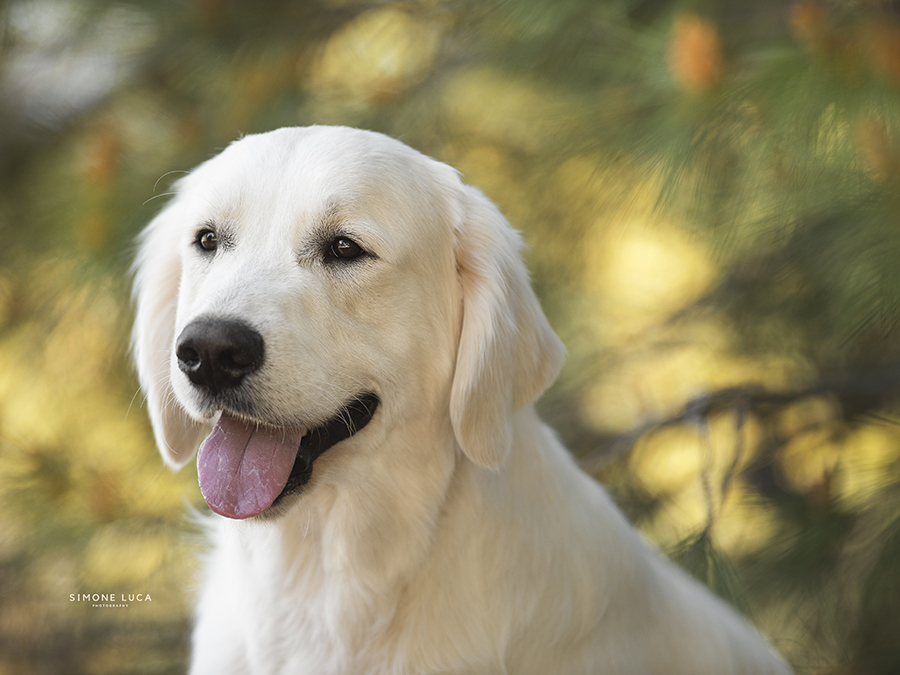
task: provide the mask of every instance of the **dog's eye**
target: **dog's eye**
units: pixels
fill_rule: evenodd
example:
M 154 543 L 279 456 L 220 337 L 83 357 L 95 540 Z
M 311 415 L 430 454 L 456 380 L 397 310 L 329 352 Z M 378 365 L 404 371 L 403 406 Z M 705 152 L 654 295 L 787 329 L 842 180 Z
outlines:
M 330 244 L 329 255 L 334 258 L 339 259 L 348 260 L 356 258 L 364 253 L 363 249 L 355 242 L 351 239 L 342 236 L 334 239 Z
M 200 231 L 197 236 L 196 242 L 204 251 L 216 251 L 218 244 L 218 238 L 216 233 L 212 230 L 207 228 Z

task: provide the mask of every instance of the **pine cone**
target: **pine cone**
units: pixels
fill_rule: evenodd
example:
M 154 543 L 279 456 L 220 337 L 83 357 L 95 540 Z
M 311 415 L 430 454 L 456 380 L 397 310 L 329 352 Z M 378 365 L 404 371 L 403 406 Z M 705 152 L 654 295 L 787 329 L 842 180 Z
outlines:
M 724 69 L 724 64 L 718 32 L 714 25 L 699 17 L 693 16 L 678 20 L 674 25 L 669 50 L 669 66 L 676 81 L 687 91 L 700 91 L 709 89 L 721 79 Z

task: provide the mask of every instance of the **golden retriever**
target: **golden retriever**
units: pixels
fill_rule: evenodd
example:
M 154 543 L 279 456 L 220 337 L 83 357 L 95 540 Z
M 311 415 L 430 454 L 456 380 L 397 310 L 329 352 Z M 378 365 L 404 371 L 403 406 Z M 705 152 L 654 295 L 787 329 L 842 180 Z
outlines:
M 179 181 L 175 197 L 143 232 L 136 264 L 134 353 L 159 448 L 167 464 L 180 468 L 197 453 L 200 490 L 213 512 L 212 544 L 197 610 L 191 671 L 194 675 L 259 674 L 466 674 L 787 674 L 788 668 L 757 632 L 727 605 L 645 544 L 597 483 L 583 473 L 535 412 L 533 402 L 557 376 L 565 351 L 541 311 L 520 256 L 521 239 L 491 202 L 449 168 L 381 134 L 339 127 L 286 128 L 241 139 Z

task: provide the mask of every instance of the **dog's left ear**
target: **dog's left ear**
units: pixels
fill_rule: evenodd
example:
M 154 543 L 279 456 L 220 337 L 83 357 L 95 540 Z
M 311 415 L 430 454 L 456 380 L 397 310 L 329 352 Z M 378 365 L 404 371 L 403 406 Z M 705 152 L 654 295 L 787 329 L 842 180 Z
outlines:
M 170 378 L 170 363 L 174 350 L 175 316 L 183 263 L 178 253 L 179 222 L 180 212 L 176 201 L 168 206 L 149 224 L 140 237 L 140 247 L 134 267 L 135 280 L 133 293 L 136 309 L 136 315 L 132 338 L 132 349 L 141 385 L 145 395 L 157 444 L 165 462 L 173 468 L 180 468 L 190 460 L 208 428 L 192 419 L 176 400 Z
M 497 469 L 503 462 L 512 446 L 512 415 L 536 399 L 556 379 L 564 359 L 564 347 L 549 325 L 529 282 L 528 274 L 520 255 L 523 241 L 492 202 L 476 189 L 463 185 L 460 221 L 457 227 L 457 259 L 463 294 L 463 319 L 450 404 L 451 419 L 458 443 L 467 457 L 482 468 Z

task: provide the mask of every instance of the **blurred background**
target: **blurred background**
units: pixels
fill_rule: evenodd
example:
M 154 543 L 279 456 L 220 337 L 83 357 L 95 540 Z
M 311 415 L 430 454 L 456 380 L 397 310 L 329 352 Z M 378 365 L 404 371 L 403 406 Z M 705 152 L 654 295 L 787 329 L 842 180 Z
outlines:
M 646 536 L 753 619 L 802 674 L 900 673 L 900 410 L 900 3 L 887 1 L 445 0 L 377 1 L 17 0 L 0 2 L 0 673 L 181 673 L 187 667 L 190 614 L 202 538 L 188 510 L 205 511 L 192 467 L 173 475 L 158 458 L 128 353 L 130 268 L 136 235 L 163 205 L 174 179 L 242 134 L 311 123 L 344 124 L 383 131 L 459 169 L 494 200 L 529 242 L 528 262 L 546 313 L 569 349 L 568 365 L 540 408 L 585 466 L 605 484 Z M 96 593 L 152 596 L 123 608 L 98 608 L 69 596 Z

